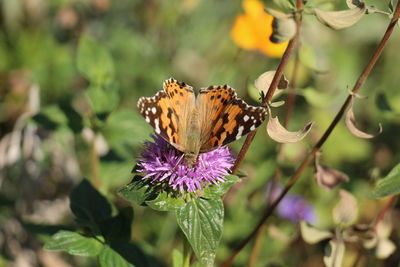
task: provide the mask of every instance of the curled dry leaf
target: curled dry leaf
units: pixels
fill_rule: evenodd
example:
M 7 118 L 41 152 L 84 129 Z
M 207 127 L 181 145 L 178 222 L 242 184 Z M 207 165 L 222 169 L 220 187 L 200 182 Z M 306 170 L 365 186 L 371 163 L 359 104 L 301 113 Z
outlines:
M 259 90 L 260 94 L 266 95 L 274 77 L 276 71 L 267 71 L 262 74 L 256 79 L 254 83 L 255 87 Z M 274 96 L 280 93 L 280 91 L 285 89 L 289 86 L 289 82 L 283 74 L 282 74 L 281 78 L 278 84 L 277 89 L 274 94 Z
M 355 125 L 355 118 L 353 110 L 353 106 L 352 103 L 349 109 L 346 114 L 345 121 L 345 123 L 349 131 L 354 135 L 358 137 L 366 139 L 370 139 L 375 137 L 381 133 L 382 133 L 382 126 L 383 125 L 379 124 L 379 129 L 377 133 L 375 134 L 370 134 L 360 131 Z
M 325 250 L 325 254 L 323 258 L 324 263 L 326 267 L 341 267 L 343 262 L 345 251 L 345 245 L 343 241 L 341 240 L 336 240 L 332 239 L 329 243 L 327 249 Z
M 333 29 L 338 30 L 352 26 L 356 23 L 362 18 L 366 11 L 365 4 L 362 8 L 359 7 L 355 7 L 348 10 L 336 11 L 326 11 L 316 8 L 314 10 L 315 15 L 320 22 L 325 25 Z
M 280 12 L 272 9 L 267 8 L 266 11 L 268 13 L 274 17 L 272 26 L 273 30 L 270 40 L 274 43 L 282 43 L 289 40 L 293 38 L 296 32 L 296 24 L 294 20 L 291 15 L 283 13 Z
M 301 235 L 304 241 L 309 244 L 315 244 L 323 240 L 333 237 L 333 233 L 329 232 L 331 231 L 322 230 L 318 229 L 310 225 L 305 221 L 301 221 L 300 224 L 300 229 Z
M 331 190 L 338 186 L 340 183 L 349 181 L 349 177 L 345 174 L 335 169 L 319 164 L 317 160 L 316 159 L 315 168 L 315 172 L 314 174 L 318 184 L 320 187 L 329 190 Z
M 350 193 L 346 191 L 341 189 L 339 192 L 340 198 L 340 200 L 336 205 L 333 210 L 333 218 L 335 222 L 335 223 L 340 224 L 348 225 L 354 222 L 357 216 L 358 211 L 358 207 L 357 202 L 354 196 Z
M 284 128 L 280 123 L 278 117 L 272 117 L 271 113 L 269 113 L 269 120 L 267 124 L 267 131 L 269 136 L 274 140 L 281 143 L 294 143 L 299 141 L 303 139 L 308 133 L 311 129 L 314 123 L 315 122 L 310 122 L 305 125 L 303 129 L 299 130 L 300 131 L 291 132 Z

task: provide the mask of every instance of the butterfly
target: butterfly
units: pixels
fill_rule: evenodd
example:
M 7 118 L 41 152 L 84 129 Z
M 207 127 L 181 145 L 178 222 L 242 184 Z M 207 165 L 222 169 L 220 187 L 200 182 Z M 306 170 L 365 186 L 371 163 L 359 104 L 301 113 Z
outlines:
M 138 100 L 138 108 L 141 114 L 150 125 L 154 128 L 155 132 L 178 150 L 184 153 L 185 162 L 190 166 L 196 163 L 199 153 L 208 152 L 239 139 L 243 136 L 254 130 L 261 125 L 265 118 L 267 110 L 263 107 L 254 107 L 247 104 L 236 95 L 236 90 L 227 85 L 219 86 L 210 86 L 207 88 L 201 88 L 196 96 L 192 87 L 174 79 L 170 78 L 163 83 L 163 90 L 157 92 L 154 97 L 143 97 Z

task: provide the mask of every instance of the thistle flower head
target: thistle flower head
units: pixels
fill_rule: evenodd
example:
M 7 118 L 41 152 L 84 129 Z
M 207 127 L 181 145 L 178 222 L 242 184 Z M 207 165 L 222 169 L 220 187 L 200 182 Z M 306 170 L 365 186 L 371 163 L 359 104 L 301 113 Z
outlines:
M 232 154 L 226 146 L 204 153 L 200 154 L 196 163 L 190 167 L 184 162 L 184 157 L 183 153 L 177 150 L 162 138 L 158 136 L 152 136 L 154 142 L 149 141 L 145 143 L 145 149 L 141 154 L 141 159 L 138 160 L 138 172 L 146 173 L 143 179 L 149 179 L 151 183 L 170 187 L 174 190 L 178 190 L 182 192 L 193 192 L 211 184 L 216 184 L 224 181 L 224 176 L 229 174 L 229 170 L 233 165 L 233 159 Z

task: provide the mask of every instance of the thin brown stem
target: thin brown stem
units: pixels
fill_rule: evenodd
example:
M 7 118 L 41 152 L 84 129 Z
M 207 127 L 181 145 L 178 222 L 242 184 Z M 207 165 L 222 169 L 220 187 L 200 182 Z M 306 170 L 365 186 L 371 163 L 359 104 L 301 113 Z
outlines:
M 387 201 L 384 206 L 375 219 L 373 223 L 373 227 L 376 228 L 376 227 L 384 218 L 387 213 L 394 205 L 397 199 L 397 195 L 392 195 Z
M 297 50 L 296 54 L 295 54 L 293 70 L 292 71 L 292 75 L 289 87 L 288 94 L 285 107 L 285 113 L 283 125 L 286 129 L 288 125 L 293 111 L 294 107 L 297 85 L 297 79 L 300 59 L 299 58 L 299 45 L 298 45 L 296 50 Z
M 286 49 L 279 64 L 272 81 L 268 89 L 267 94 L 263 97 L 262 101 L 262 105 L 264 105 L 272 100 L 272 98 L 275 92 L 283 74 L 283 72 L 291 56 L 296 43 L 298 39 L 300 34 L 301 20 L 301 13 L 298 13 L 296 17 L 296 33 L 294 37 L 290 40 Z M 257 130 L 255 130 L 248 134 L 240 151 L 234 165 L 232 169 L 232 174 L 236 173 L 244 158 L 257 132 Z M 303 9 L 303 4 L 302 0 L 297 0 L 297 10 L 299 11 Z
M 220 267 L 226 267 L 230 266 L 234 259 L 250 240 L 252 240 L 262 226 L 272 214 L 276 207 L 291 188 L 298 180 L 303 172 L 330 135 L 337 124 L 343 116 L 350 103 L 352 97 L 350 94 L 327 129 L 301 163 L 279 196 L 272 205 L 267 208 L 254 230 L 242 241 L 237 248 L 225 262 Z M 394 15 L 389 24 L 385 33 L 372 57 L 356 82 L 352 90 L 353 93 L 357 93 L 365 82 L 387 43 L 400 16 L 400 0 L 397 3 Z

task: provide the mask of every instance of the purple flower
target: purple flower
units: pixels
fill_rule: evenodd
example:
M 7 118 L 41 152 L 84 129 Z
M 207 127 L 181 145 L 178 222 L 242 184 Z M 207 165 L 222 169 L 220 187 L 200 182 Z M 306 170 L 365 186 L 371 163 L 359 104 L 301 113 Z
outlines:
M 286 195 L 277 206 L 277 214 L 282 218 L 290 220 L 295 223 L 298 223 L 299 220 L 303 220 L 311 223 L 315 223 L 316 217 L 313 206 L 309 202 L 305 201 L 303 197 L 299 195 Z M 282 191 L 282 185 L 276 185 L 273 190 L 272 197 L 273 201 L 277 198 Z M 271 183 L 268 187 L 270 192 Z
M 290 220 L 297 224 L 299 220 L 303 220 L 310 223 L 314 223 L 316 218 L 312 205 L 305 201 L 301 196 L 297 195 L 286 195 L 282 200 L 277 207 L 277 212 L 280 217 Z
M 162 138 L 158 136 L 152 136 L 155 142 L 145 142 L 145 149 L 141 154 L 142 158 L 138 160 L 138 172 L 146 173 L 143 179 L 150 179 L 151 183 L 167 185 L 175 190 L 179 189 L 182 192 L 193 192 L 201 189 L 205 186 L 212 184 L 216 184 L 225 180 L 224 176 L 229 174 L 230 169 L 233 165 L 234 160 L 230 151 L 226 146 L 213 150 L 209 152 L 200 154 L 197 161 L 192 167 L 188 167 L 184 161 L 184 157 L 183 153 L 177 150 Z

